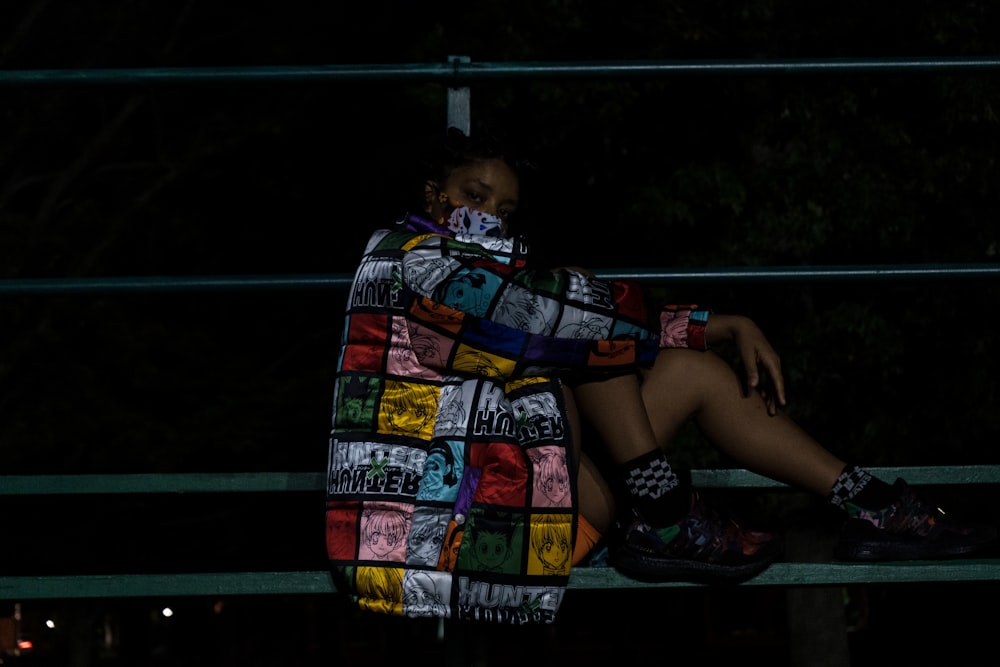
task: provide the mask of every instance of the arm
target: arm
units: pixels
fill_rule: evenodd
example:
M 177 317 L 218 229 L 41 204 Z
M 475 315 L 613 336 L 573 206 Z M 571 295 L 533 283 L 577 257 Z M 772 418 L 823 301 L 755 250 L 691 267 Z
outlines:
M 764 398 L 767 404 L 769 414 L 775 415 L 778 407 L 786 404 L 783 376 L 781 369 L 780 358 L 757 325 L 746 316 L 713 314 L 709 319 L 705 331 L 705 337 L 708 344 L 716 344 L 726 341 L 733 341 L 745 368 L 748 390 L 757 390 Z M 768 391 L 761 370 L 765 373 L 774 391 Z
M 657 338 L 648 330 L 645 300 L 637 285 L 598 280 L 573 270 L 527 270 L 508 260 L 512 256 L 507 245 L 518 241 L 489 239 L 466 242 L 440 236 L 427 236 L 407 244 L 402 262 L 404 288 L 416 295 L 415 308 L 407 313 L 412 325 L 434 328 L 427 313 L 446 310 L 459 325 L 437 332 L 458 341 L 465 352 L 471 349 L 497 364 L 496 354 L 516 364 L 520 374 L 529 369 L 536 374 L 557 370 L 628 370 L 638 363 L 651 363 L 657 349 Z
M 616 340 L 639 337 L 658 336 L 660 348 L 687 347 L 706 350 L 705 327 L 709 312 L 694 305 L 664 306 L 655 325 L 651 328 L 646 296 L 638 283 L 630 280 L 606 281 L 597 278 L 588 270 L 576 266 L 534 271 L 524 269 L 523 254 L 512 253 L 509 246 L 518 244 L 518 240 L 480 239 L 474 244 L 436 235 L 407 246 L 404 260 L 404 281 L 417 293 L 461 311 L 519 330 L 572 339 L 582 338 Z

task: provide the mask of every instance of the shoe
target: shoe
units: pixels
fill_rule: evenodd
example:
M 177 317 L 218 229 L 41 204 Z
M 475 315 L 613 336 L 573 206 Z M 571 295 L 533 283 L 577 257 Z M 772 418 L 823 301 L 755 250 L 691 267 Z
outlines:
M 996 526 L 958 523 L 950 519 L 943 510 L 921 499 L 903 479 L 897 479 L 894 485 L 899 491 L 899 499 L 883 510 L 871 511 L 858 508 L 859 514 L 844 523 L 833 554 L 838 560 L 864 562 L 903 560 L 930 560 L 954 558 L 979 553 L 997 539 Z
M 696 491 L 691 491 L 690 511 L 677 524 L 656 530 L 646 522 L 638 511 L 633 509 L 631 518 L 620 534 L 619 540 L 609 551 L 609 562 L 623 574 L 638 580 L 653 582 L 680 581 L 710 584 L 730 584 L 744 581 L 758 574 L 768 567 L 780 553 L 780 542 L 774 533 L 742 529 L 734 522 L 722 517 L 708 506 Z

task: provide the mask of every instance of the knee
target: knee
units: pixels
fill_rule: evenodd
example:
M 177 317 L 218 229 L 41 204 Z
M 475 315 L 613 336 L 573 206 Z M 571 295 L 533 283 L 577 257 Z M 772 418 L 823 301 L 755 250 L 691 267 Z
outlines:
M 701 383 L 715 384 L 719 382 L 728 382 L 734 379 L 738 380 L 736 373 L 729 363 L 713 352 L 680 348 L 671 348 L 660 351 L 652 367 L 643 372 L 643 383 L 651 382 L 682 383 L 689 385 Z

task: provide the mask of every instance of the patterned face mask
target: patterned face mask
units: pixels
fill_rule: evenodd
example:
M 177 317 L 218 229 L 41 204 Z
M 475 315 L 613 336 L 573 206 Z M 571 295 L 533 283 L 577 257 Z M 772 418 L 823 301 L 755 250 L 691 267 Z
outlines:
M 442 195 L 442 209 L 443 215 L 441 221 L 453 233 L 463 232 L 473 235 L 504 237 L 504 226 L 502 221 L 499 217 L 476 210 L 466 206 L 456 207 L 446 197 Z

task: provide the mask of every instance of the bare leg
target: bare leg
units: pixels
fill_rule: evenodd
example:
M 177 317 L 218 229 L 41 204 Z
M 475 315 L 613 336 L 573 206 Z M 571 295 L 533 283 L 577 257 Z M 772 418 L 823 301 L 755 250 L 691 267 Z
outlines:
M 659 447 L 666 448 L 683 424 L 692 418 L 712 444 L 747 469 L 825 496 L 829 492 L 845 465 L 784 414 L 770 416 L 759 394 L 744 395 L 741 380 L 729 365 L 714 353 L 682 349 L 662 350 L 653 367 L 645 372 L 641 385 L 636 376 L 625 376 L 602 382 L 587 383 L 574 388 L 578 404 L 607 446 L 614 462 L 621 463 Z
M 564 398 L 566 402 L 570 430 L 573 440 L 574 460 L 579 462 L 578 477 L 578 498 L 580 514 L 600 533 L 607 533 L 615 518 L 615 502 L 611 491 L 592 460 L 581 451 L 580 446 L 581 427 L 579 414 L 572 391 L 568 388 L 564 388 Z
M 672 435 L 662 441 L 654 431 L 641 390 L 639 376 L 632 374 L 575 386 L 574 391 L 580 411 L 586 415 L 587 422 L 597 431 L 605 445 L 613 463 L 622 464 L 662 446 Z
M 755 392 L 745 393 L 740 379 L 727 362 L 713 353 L 681 349 L 663 350 L 643 380 L 642 395 L 658 445 L 665 447 L 687 417 L 692 417 L 710 442 L 747 469 L 825 496 L 831 489 L 846 464 L 823 447 L 785 414 L 769 415 L 763 399 Z
M 714 353 L 683 349 L 662 350 L 652 368 L 644 372 L 641 382 L 635 375 L 581 385 L 573 390 L 581 412 L 596 430 L 616 464 L 665 448 L 685 422 L 691 418 L 715 447 L 747 469 L 826 498 L 845 469 L 845 462 L 832 454 L 783 413 L 769 414 L 766 402 L 757 392 L 744 393 L 743 382 L 727 362 Z M 892 516 L 906 517 L 902 521 L 876 523 L 855 509 L 850 512 L 835 553 L 840 560 L 869 561 L 954 557 L 976 553 L 997 540 L 996 526 L 950 523 L 942 511 L 907 489 L 902 491 L 855 467 L 835 497 L 842 502 L 877 510 L 893 506 Z M 684 542 L 687 530 L 675 531 L 660 548 L 650 546 L 650 527 L 667 529 L 673 520 L 669 510 L 659 515 L 670 492 L 653 499 L 640 493 L 631 497 L 641 515 L 625 534 L 624 542 L 611 557 L 616 568 L 637 576 L 668 579 L 702 576 L 706 568 L 719 567 L 726 578 L 725 567 L 712 559 L 686 570 L 688 560 L 675 554 L 724 534 L 730 537 L 724 556 L 741 561 L 732 576 L 751 576 L 770 563 L 776 542 L 755 531 L 734 530 L 707 522 L 687 522 L 686 527 L 709 526 L 698 542 Z M 747 546 L 762 545 L 759 550 L 747 551 Z

